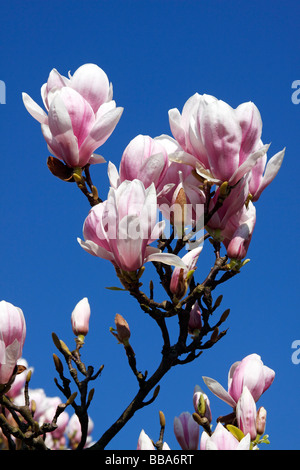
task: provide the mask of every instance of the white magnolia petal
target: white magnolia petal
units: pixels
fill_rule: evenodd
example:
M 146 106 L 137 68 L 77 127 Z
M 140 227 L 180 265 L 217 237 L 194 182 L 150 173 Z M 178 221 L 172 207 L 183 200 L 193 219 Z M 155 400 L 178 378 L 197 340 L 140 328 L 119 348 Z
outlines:
M 285 153 L 285 147 L 284 149 L 276 154 L 268 161 L 264 175 L 260 185 L 258 189 L 253 198 L 255 202 L 259 197 L 263 191 L 273 180 L 275 178 L 281 167 L 282 163 Z
M 204 382 L 209 389 L 213 393 L 219 398 L 234 408 L 235 408 L 236 404 L 236 402 L 235 401 L 223 387 L 223 386 L 213 379 L 208 377 L 203 377 Z
M 95 243 L 89 240 L 85 241 L 84 241 L 79 238 L 77 238 L 77 240 L 80 246 L 86 251 L 94 256 L 98 257 L 114 262 L 114 257 L 112 253 L 103 248 L 99 246 Z
M 148 256 L 145 261 L 148 262 L 152 261 L 151 262 L 155 261 L 160 262 L 164 264 L 175 266 L 175 267 L 179 267 L 185 269 L 187 268 L 186 264 L 181 260 L 181 258 L 173 254 L 165 253 L 153 253 Z
M 251 442 L 250 434 L 249 433 L 243 438 L 242 438 L 237 447 L 236 450 L 250 450 L 250 446 Z
M 108 163 L 108 167 L 107 171 L 110 184 L 111 187 L 116 188 L 119 186 L 120 182 L 119 172 L 118 171 L 116 166 L 110 160 Z
M 257 151 L 253 153 L 238 167 L 229 180 L 229 185 L 233 185 L 236 183 L 247 173 L 254 167 L 259 158 L 263 157 L 267 152 L 271 144 L 267 144 Z
M 29 113 L 30 113 L 32 117 L 42 124 L 42 123 L 47 124 L 48 122 L 48 117 L 45 111 L 31 98 L 28 94 L 23 92 L 22 97 L 24 105 Z

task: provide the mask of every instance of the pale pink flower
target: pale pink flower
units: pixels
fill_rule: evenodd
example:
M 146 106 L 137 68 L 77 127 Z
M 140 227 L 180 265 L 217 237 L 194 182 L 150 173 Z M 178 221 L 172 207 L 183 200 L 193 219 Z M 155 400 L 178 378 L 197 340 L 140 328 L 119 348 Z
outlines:
M 76 336 L 81 335 L 86 336 L 89 330 L 89 322 L 91 311 L 89 303 L 87 298 L 85 297 L 77 303 L 71 315 L 71 321 L 73 332 Z
M 18 360 L 21 358 L 26 335 L 26 325 L 24 315 L 22 311 L 19 307 L 16 307 L 12 304 L 3 300 L 0 303 L 0 384 L 4 384 L 8 383 L 12 376 Z
M 109 260 L 116 266 L 125 271 L 136 271 L 149 261 L 156 261 L 186 268 L 185 264 L 179 257 L 172 254 L 162 253 L 156 248 L 149 245 L 161 236 L 165 225 L 164 221 L 156 222 L 157 212 L 157 199 L 154 183 L 146 189 L 140 180 L 123 181 L 117 188 L 111 188 L 106 201 L 93 207 L 85 220 L 83 229 L 84 241 L 78 239 L 79 244 L 90 254 Z
M 112 98 L 112 88 L 104 71 L 95 64 L 85 64 L 77 69 L 74 74 L 68 79 L 62 76 L 54 69 L 50 73 L 47 83 L 43 85 L 41 91 L 44 105 L 48 114 L 24 92 L 23 101 L 28 112 L 41 124 L 41 129 L 50 151 L 53 155 L 62 160 L 70 167 L 83 167 L 89 163 L 99 163 L 104 162 L 103 157 L 97 155 L 93 152 L 106 141 L 115 128 L 123 112 L 123 108 L 117 107 L 115 102 Z
M 230 368 L 228 376 L 228 391 L 225 390 L 222 385 L 212 378 L 207 377 L 203 377 L 203 379 L 208 388 L 217 396 L 235 409 L 238 401 L 242 393 L 244 386 L 247 386 L 256 403 L 260 397 L 270 386 L 273 382 L 275 377 L 275 371 L 264 365 L 259 355 L 255 354 L 250 354 L 241 361 L 235 362 Z
M 142 430 L 139 436 L 137 446 L 137 450 L 155 450 L 155 446 L 154 446 L 152 441 L 148 435 L 146 434 L 144 430 Z
M 257 161 L 265 155 L 269 146 L 261 143 L 262 123 L 260 114 L 256 106 L 251 102 L 243 103 L 234 109 L 226 103 L 210 95 L 200 95 L 196 93 L 185 103 L 181 115 L 177 108 L 169 110 L 169 117 L 170 127 L 174 137 L 182 148 L 182 152 L 176 153 L 170 158 L 174 161 L 185 163 L 192 166 L 200 176 L 217 184 L 228 181 L 231 186 L 235 184 L 245 175 L 252 170 Z
M 119 175 L 116 180 L 112 177 L 117 174 L 115 168 L 113 173 L 112 170 L 113 163 L 110 163 L 111 169 L 110 167 L 111 173 L 109 173 L 111 185 L 115 187 L 125 180 L 132 180 L 137 179 L 143 182 L 145 188 L 149 187 L 153 182 L 156 188 L 159 186 L 164 177 L 169 165 L 168 155 L 164 147 L 156 140 L 146 135 L 139 135 L 132 139 L 124 151 L 120 162 Z
M 177 440 L 182 450 L 198 450 L 199 442 L 199 424 L 197 424 L 192 415 L 188 412 L 182 412 L 179 416 L 174 418 L 174 433 Z
M 232 433 L 225 428 L 221 423 L 218 423 L 214 431 L 210 437 L 204 430 L 201 436 L 200 443 L 200 450 L 250 450 L 250 443 L 251 445 L 250 435 L 248 434 L 243 438 L 239 441 L 234 437 Z

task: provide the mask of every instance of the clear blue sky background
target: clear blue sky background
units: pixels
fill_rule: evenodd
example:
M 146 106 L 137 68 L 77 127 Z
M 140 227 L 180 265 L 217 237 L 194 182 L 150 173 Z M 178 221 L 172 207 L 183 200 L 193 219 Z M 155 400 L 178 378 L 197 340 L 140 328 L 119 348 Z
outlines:
M 87 255 L 77 244 L 76 238 L 82 235 L 82 225 L 89 209 L 88 202 L 74 185 L 62 182 L 51 175 L 46 164 L 48 152 L 38 124 L 25 110 L 20 96 L 24 90 L 41 105 L 40 88 L 54 67 L 64 75 L 87 62 L 96 63 L 105 70 L 113 84 L 117 105 L 124 107 L 124 113 L 114 133 L 101 150 L 103 156 L 118 166 L 124 147 L 139 133 L 154 137 L 163 133 L 170 134 L 167 111 L 175 106 L 181 110 L 186 100 L 195 92 L 212 94 L 235 107 L 242 102 L 251 100 L 259 107 L 263 120 L 263 141 L 270 144 L 269 157 L 286 146 L 286 156 L 279 175 L 257 203 L 257 223 L 249 253 L 251 261 L 240 274 L 215 293 L 224 295 L 222 307 L 232 309 L 225 326 L 229 332 L 213 349 L 206 352 L 194 363 L 173 369 L 162 382 L 160 394 L 153 405 L 139 412 L 108 447 L 115 449 L 135 449 L 141 428 L 156 441 L 159 432 L 158 411 L 163 409 L 167 422 L 165 438 L 171 448 L 179 449 L 173 433 L 173 417 L 184 411 L 193 412 L 192 396 L 195 383 L 204 387 L 202 375 L 217 378 L 226 388 L 228 369 L 232 363 L 253 352 L 260 354 L 264 363 L 276 371 L 275 383 L 258 401 L 268 410 L 267 429 L 272 444 L 264 449 L 299 449 L 299 404 L 300 366 L 292 363 L 292 342 L 300 339 L 298 282 L 299 278 L 299 136 L 300 106 L 292 103 L 292 81 L 300 79 L 299 6 L 296 1 L 203 1 L 199 0 L 115 1 L 1 1 L 0 60 L 0 79 L 6 83 L 6 104 L 0 106 L 1 206 L 1 252 L 0 297 L 22 308 L 26 317 L 28 331 L 23 355 L 34 368 L 31 388 L 43 387 L 50 397 L 59 394 L 53 379 L 56 375 L 51 354 L 56 351 L 50 334 L 54 331 L 71 347 L 75 345 L 70 325 L 70 315 L 77 302 L 87 296 L 92 308 L 90 330 L 83 353 L 86 363 L 96 366 L 105 365 L 101 378 L 97 381 L 91 416 L 95 424 L 93 435 L 96 440 L 119 415 L 137 390 L 136 381 L 128 367 L 122 348 L 108 331 L 117 312 L 126 318 L 132 330 L 132 342 L 140 369 L 153 371 L 160 359 L 161 337 L 152 321 L 140 311 L 136 302 L 125 293 L 108 291 L 105 286 L 118 285 L 111 263 Z M 93 180 L 104 198 L 108 190 L 106 164 L 92 168 Z M 203 279 L 208 272 L 213 256 L 210 246 L 206 246 L 198 265 L 197 280 Z M 210 394 L 214 420 L 230 411 L 228 406 Z M 149 265 L 147 279 L 153 274 Z

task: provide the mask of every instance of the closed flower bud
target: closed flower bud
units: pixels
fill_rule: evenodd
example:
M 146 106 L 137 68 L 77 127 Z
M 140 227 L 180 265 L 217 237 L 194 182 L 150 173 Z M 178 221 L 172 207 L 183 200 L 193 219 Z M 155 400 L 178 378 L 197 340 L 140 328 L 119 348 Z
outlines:
M 188 330 L 190 334 L 195 334 L 201 330 L 202 326 L 202 321 L 200 308 L 198 303 L 196 300 L 196 302 L 193 306 L 190 312 L 188 327 Z
M 193 400 L 194 408 L 196 412 L 199 416 L 207 418 L 208 422 L 211 423 L 212 419 L 212 417 L 209 398 L 207 396 L 197 384 L 194 389 Z
M 264 407 L 260 407 L 257 412 L 256 421 L 256 426 L 257 434 L 260 435 L 264 434 L 265 430 L 266 422 L 266 417 L 267 413 L 265 408 Z
M 7 384 L 13 376 L 17 362 L 21 357 L 26 334 L 26 325 L 24 316 L 22 310 L 8 302 L 2 300 L 0 303 L 0 384 Z
M 116 314 L 115 318 L 115 322 L 117 333 L 117 337 L 120 343 L 127 345 L 130 337 L 130 330 L 129 326 L 127 322 L 120 314 Z
M 71 315 L 71 320 L 73 332 L 76 336 L 81 335 L 86 336 L 89 330 L 89 321 L 91 312 L 89 303 L 86 297 L 79 301 L 76 305 Z

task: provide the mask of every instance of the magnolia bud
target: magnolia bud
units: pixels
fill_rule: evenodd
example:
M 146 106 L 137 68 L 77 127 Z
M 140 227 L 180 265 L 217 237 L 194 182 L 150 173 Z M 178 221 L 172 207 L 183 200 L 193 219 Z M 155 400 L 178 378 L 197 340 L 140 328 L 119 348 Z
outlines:
M 89 303 L 86 297 L 79 301 L 76 305 L 71 315 L 71 320 L 73 332 L 76 336 L 81 335 L 86 336 L 89 330 L 89 321 L 91 312 Z
M 124 318 L 119 314 L 116 314 L 115 318 L 115 322 L 117 333 L 117 337 L 120 343 L 124 344 L 125 345 L 127 344 L 130 337 L 130 329 L 128 324 Z
M 256 425 L 257 433 L 260 435 L 264 434 L 265 430 L 266 422 L 266 415 L 267 413 L 264 407 L 260 407 L 257 412 L 256 421 Z
M 193 306 L 190 312 L 188 327 L 188 330 L 190 334 L 196 334 L 196 332 L 201 330 L 202 326 L 201 312 L 200 309 L 198 302 L 196 300 L 196 302 Z

